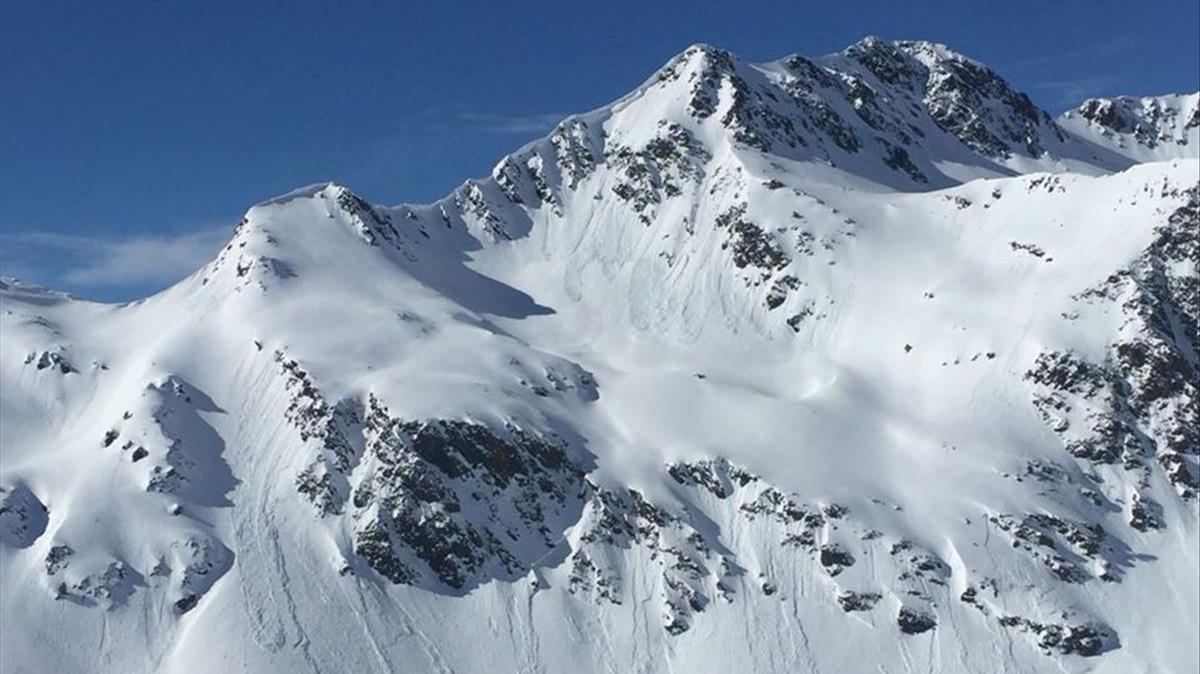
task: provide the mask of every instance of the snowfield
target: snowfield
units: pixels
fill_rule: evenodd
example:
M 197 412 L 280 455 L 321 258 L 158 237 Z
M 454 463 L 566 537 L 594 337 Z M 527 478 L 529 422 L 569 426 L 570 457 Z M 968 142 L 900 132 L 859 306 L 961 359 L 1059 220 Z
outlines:
M 691 47 L 613 105 L 573 117 L 434 204 L 379 207 L 334 183 L 309 186 L 250 208 L 217 258 L 168 290 L 126 305 L 98 304 L 7 278 L 0 287 L 0 669 L 4 672 L 392 671 L 1193 672 L 1200 657 L 1200 393 L 1197 321 L 1200 314 L 1200 94 L 1089 102 L 1055 121 L 988 68 L 937 44 L 866 39 L 835 55 L 752 64 L 705 44 Z

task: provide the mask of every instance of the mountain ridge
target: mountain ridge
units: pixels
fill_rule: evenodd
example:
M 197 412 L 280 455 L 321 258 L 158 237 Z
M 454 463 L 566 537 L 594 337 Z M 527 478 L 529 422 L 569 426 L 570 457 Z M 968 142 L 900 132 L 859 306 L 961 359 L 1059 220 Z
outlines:
M 0 477 L 0 581 L 5 593 L 0 669 L 194 671 L 199 662 L 256 670 L 700 669 L 853 670 L 887 662 L 936 671 L 1126 671 L 1134 667 L 1182 668 L 1195 660 L 1198 503 L 1196 247 L 1200 197 L 1195 139 L 1182 146 L 1188 157 L 1127 156 L 1058 124 L 983 65 L 934 46 L 867 39 L 836 55 L 749 64 L 706 44 L 690 47 L 620 101 L 565 121 L 433 204 L 376 206 L 335 182 L 311 185 L 251 207 L 218 257 L 163 293 L 122 306 L 80 302 L 6 281 L 0 290 L 3 461 Z M 23 620 L 18 606 L 37 606 L 37 620 Z M 984 114 L 955 114 L 962 101 Z

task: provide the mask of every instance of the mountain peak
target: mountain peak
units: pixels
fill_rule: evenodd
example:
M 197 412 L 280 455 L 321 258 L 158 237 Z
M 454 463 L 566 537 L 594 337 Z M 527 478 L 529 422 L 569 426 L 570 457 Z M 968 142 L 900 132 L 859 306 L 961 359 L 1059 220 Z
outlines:
M 247 286 L 263 290 L 296 277 L 301 269 L 311 268 L 318 259 L 325 264 L 345 262 L 343 251 L 363 244 L 403 255 L 414 233 L 397 227 L 391 215 L 384 210 L 375 207 L 347 187 L 334 182 L 312 184 L 259 203 L 249 209 L 236 227 L 230 241 L 206 267 L 200 277 L 202 286 L 223 278 L 220 287 L 228 286 L 239 291 Z
M 1120 153 L 1140 161 L 1195 156 L 1200 144 L 1200 93 L 1143 97 L 1123 96 L 1112 98 L 1090 98 L 1075 109 L 1065 112 L 1059 119 L 1060 125 L 1073 132 L 1089 138 Z
M 942 43 L 929 41 L 899 41 L 895 43 L 897 48 L 917 58 L 927 65 L 945 61 L 966 62 L 986 68 L 983 63 L 967 56 Z

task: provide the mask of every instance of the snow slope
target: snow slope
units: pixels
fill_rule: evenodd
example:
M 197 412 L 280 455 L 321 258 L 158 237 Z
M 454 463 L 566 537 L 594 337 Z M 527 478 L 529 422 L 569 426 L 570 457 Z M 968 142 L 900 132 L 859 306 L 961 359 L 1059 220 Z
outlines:
M 7 671 L 882 671 L 1192 671 L 1200 654 L 1197 351 L 1198 142 L 1136 152 L 1100 130 L 1051 118 L 987 67 L 937 44 L 866 39 L 835 55 L 752 64 L 703 44 L 688 49 L 615 104 L 572 118 L 433 205 L 372 206 L 339 184 L 313 185 L 250 208 L 219 256 L 168 291 L 125 305 L 100 305 L 6 279 L 0 291 L 0 592 L 0 669 Z

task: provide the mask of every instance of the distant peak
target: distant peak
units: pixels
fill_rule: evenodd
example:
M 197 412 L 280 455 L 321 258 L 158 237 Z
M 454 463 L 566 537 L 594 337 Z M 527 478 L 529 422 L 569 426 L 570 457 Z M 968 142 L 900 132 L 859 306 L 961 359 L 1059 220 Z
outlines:
M 1170 94 L 1155 96 L 1141 96 L 1094 97 L 1086 99 L 1077 109 L 1068 112 L 1067 117 L 1073 113 L 1100 124 L 1121 131 L 1121 125 L 1148 118 L 1152 120 L 1181 114 L 1194 113 L 1200 102 L 1200 94 Z
M 721 50 L 710 44 L 702 42 L 697 42 L 690 45 L 684 50 L 683 54 L 711 53 Z
M 928 65 L 943 62 L 952 62 L 969 63 L 975 66 L 990 70 L 987 66 L 976 60 L 966 56 L 942 43 L 927 41 L 901 41 L 895 43 L 895 47 Z
M 942 43 L 922 40 L 886 41 L 874 35 L 865 37 L 842 51 L 844 55 L 872 69 L 883 69 L 893 72 L 902 71 L 916 75 L 920 70 L 917 64 L 931 69 L 950 63 L 967 65 L 991 73 L 991 69 L 984 64 L 961 53 Z
M 1120 153 L 1142 157 L 1153 156 L 1159 158 L 1195 156 L 1197 146 L 1200 142 L 1200 93 L 1140 97 L 1128 96 L 1089 98 L 1076 108 L 1066 112 L 1059 118 L 1059 123 L 1075 133 L 1112 147 Z
M 323 182 L 310 184 L 290 191 L 283 194 L 261 202 L 255 205 L 256 207 L 267 206 L 282 205 L 298 199 L 313 198 L 321 194 L 324 190 L 340 188 L 345 189 L 333 182 Z
M 27 298 L 37 298 L 43 300 L 65 300 L 76 299 L 68 293 L 37 284 L 25 281 L 15 277 L 3 276 L 0 280 L 0 292 L 8 293 L 14 296 L 19 296 Z
M 284 206 L 300 200 L 312 199 L 332 201 L 337 207 L 351 212 L 363 210 L 367 202 L 349 188 L 341 184 L 332 181 L 321 183 L 314 183 L 288 192 L 261 202 L 252 207 L 247 216 L 259 209 L 266 208 Z
M 739 59 L 731 52 L 706 43 L 694 43 L 672 58 L 668 62 L 659 72 L 657 79 L 667 79 L 694 64 L 702 68 L 715 66 L 720 67 L 730 66 Z
M 897 51 L 897 42 L 885 40 L 875 35 L 868 35 L 847 46 L 842 52 L 847 55 L 851 55 L 874 51 Z

